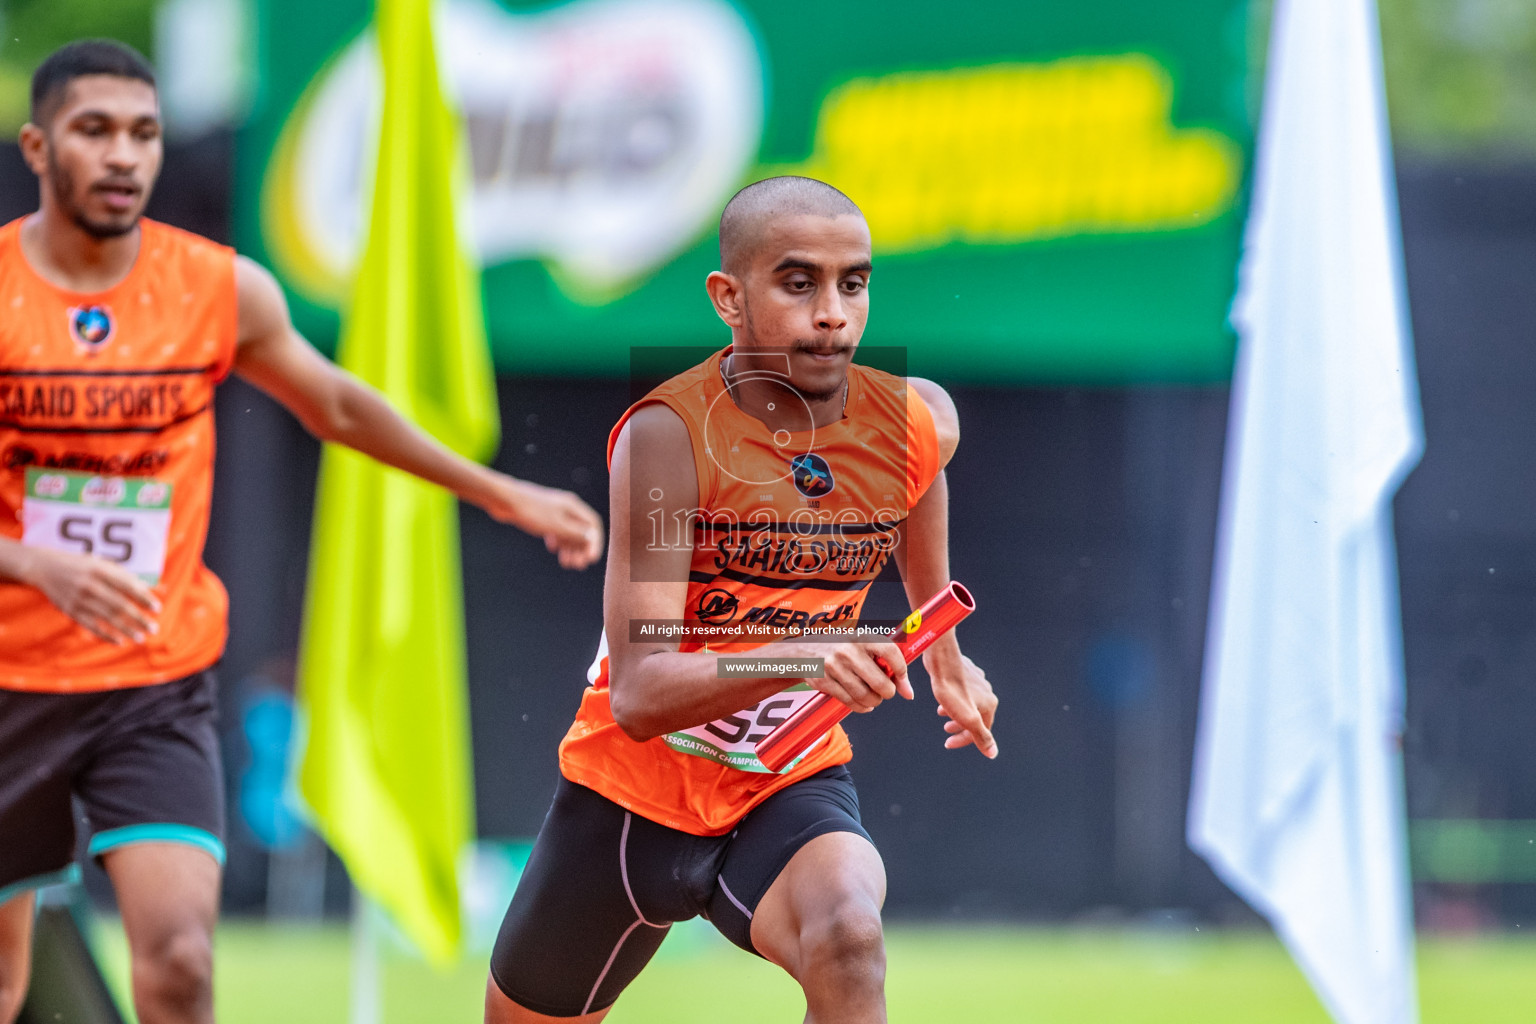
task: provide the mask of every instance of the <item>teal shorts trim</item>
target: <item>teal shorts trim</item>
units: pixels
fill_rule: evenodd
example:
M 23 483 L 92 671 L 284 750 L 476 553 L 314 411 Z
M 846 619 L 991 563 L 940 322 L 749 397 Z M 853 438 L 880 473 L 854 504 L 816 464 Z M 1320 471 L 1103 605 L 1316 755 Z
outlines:
M 81 876 L 79 865 L 72 863 L 65 868 L 33 876 L 0 888 L 0 906 L 20 895 L 55 885 L 79 883 Z
M 174 823 L 146 823 L 127 826 L 98 833 L 91 839 L 87 849 L 88 856 L 96 858 L 107 852 L 124 846 L 145 843 L 172 843 L 194 847 L 210 854 L 220 866 L 224 865 L 226 854 L 224 844 L 213 833 L 191 826 Z
M 126 689 L 77 693 L 36 693 L 0 689 L 0 890 L 67 867 L 77 855 L 77 827 L 81 811 L 92 855 L 133 840 L 187 843 L 223 860 L 224 788 L 217 725 L 217 688 L 211 671 L 182 680 Z

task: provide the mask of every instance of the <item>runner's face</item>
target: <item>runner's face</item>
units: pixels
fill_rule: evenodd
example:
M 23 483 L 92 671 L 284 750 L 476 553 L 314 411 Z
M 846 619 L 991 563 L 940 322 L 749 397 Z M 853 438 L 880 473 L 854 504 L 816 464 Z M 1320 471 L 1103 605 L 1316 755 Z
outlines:
M 162 137 L 156 93 L 147 82 L 108 75 L 89 75 L 70 81 L 63 101 L 47 129 L 45 188 L 58 208 L 81 229 L 99 240 L 124 235 L 136 226 L 148 199 L 162 161 Z
M 871 271 L 871 240 L 865 219 L 850 215 L 837 216 L 797 215 L 776 220 L 766 227 L 743 276 L 745 330 L 739 331 L 735 351 L 749 356 L 755 350 L 789 351 L 790 383 L 807 398 L 829 399 L 841 390 L 853 355 L 861 339 L 868 316 L 868 284 Z

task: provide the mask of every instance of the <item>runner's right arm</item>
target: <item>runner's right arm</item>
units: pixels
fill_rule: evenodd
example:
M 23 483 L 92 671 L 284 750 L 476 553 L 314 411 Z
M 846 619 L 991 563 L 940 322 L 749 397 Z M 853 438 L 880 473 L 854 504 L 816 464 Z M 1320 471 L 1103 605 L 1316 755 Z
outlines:
M 690 544 L 654 543 L 653 523 L 679 524 L 699 505 L 698 484 L 687 429 L 680 417 L 665 405 L 651 404 L 634 411 L 614 446 L 610 479 L 610 541 L 604 593 L 604 619 L 609 648 L 610 705 L 615 720 L 629 737 L 641 741 L 731 715 L 783 690 L 795 680 L 780 678 L 718 679 L 716 652 L 679 653 L 677 641 L 630 639 L 631 620 L 684 620 L 691 555 Z M 771 647 L 772 657 L 825 659 L 826 677 L 805 681 L 858 711 L 869 711 L 897 693 L 910 700 L 912 693 L 899 650 L 890 642 L 780 643 Z M 900 672 L 894 680 L 875 663 L 878 655 Z
M 128 571 L 115 564 L 94 556 L 25 545 L 14 539 L 0 537 L 0 581 L 35 587 L 65 614 L 104 641 L 115 644 L 140 643 L 159 629 L 154 617 L 162 607 L 147 585 Z
M 292 412 L 311 434 L 322 440 L 346 445 L 381 462 L 442 486 L 483 509 L 494 518 L 542 538 L 564 568 L 583 569 L 601 555 L 603 538 L 601 518 L 575 494 L 507 476 L 458 455 L 400 415 L 379 392 L 318 353 L 293 328 L 283 291 L 269 272 L 242 256 L 235 262 L 239 300 L 239 343 L 234 370 Z

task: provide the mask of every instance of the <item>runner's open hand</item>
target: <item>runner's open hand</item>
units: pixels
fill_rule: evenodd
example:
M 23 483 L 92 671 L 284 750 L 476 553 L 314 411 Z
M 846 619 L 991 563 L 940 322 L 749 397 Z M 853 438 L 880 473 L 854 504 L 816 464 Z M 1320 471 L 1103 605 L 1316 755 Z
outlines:
M 948 719 L 944 724 L 947 735 L 944 745 L 947 749 L 957 749 L 974 744 L 981 753 L 989 758 L 996 758 L 998 750 L 991 728 L 998 703 L 998 699 L 984 673 L 975 663 L 956 648 L 950 651 L 940 651 L 936 648 L 924 654 L 924 665 L 930 675 L 933 691 L 938 704 L 937 714 Z
M 479 503 L 492 517 L 543 539 L 548 549 L 556 555 L 562 568 L 583 570 L 602 554 L 604 544 L 603 525 L 600 516 L 575 493 L 547 487 L 496 473 L 489 495 Z
M 158 625 L 154 618 L 161 610 L 160 602 L 144 582 L 118 565 L 95 556 L 40 548 L 30 548 L 26 581 L 37 588 L 61 611 L 102 640 L 116 645 L 144 642 L 150 634 L 158 633 Z

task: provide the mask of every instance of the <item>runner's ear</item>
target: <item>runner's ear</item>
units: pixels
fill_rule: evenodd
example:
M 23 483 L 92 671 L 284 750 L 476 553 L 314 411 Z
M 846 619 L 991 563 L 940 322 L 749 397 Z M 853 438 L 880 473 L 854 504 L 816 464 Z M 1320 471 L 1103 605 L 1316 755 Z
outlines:
M 22 155 L 30 170 L 41 179 L 47 172 L 47 135 L 41 127 L 29 122 L 21 128 L 18 139 Z
M 740 278 L 722 271 L 714 271 L 709 274 L 706 280 L 706 289 L 717 314 L 724 323 L 733 328 L 741 328 L 745 326 L 745 319 L 742 303 L 743 290 Z

